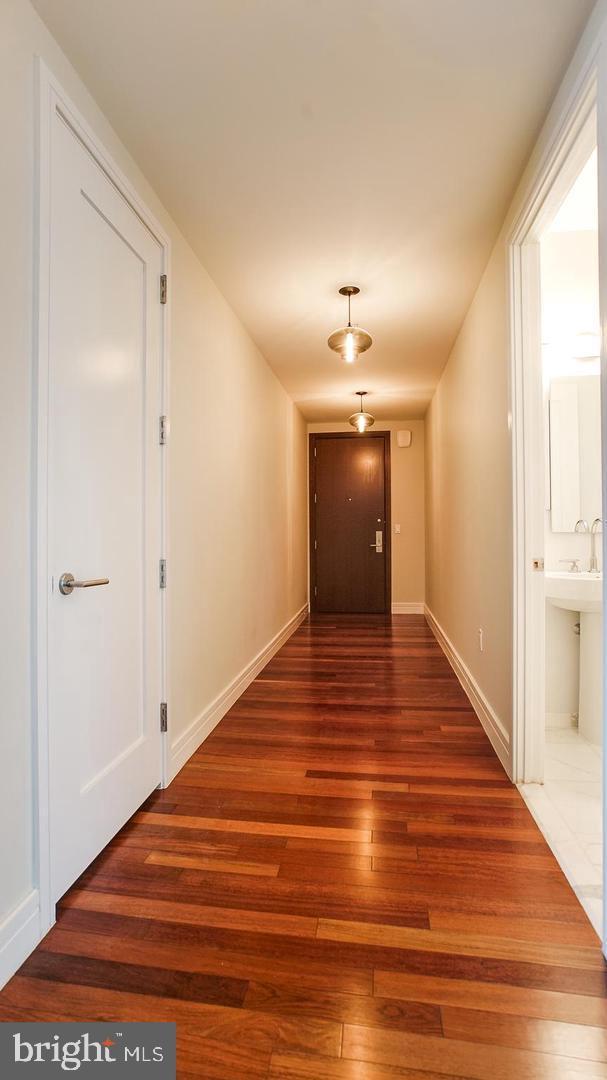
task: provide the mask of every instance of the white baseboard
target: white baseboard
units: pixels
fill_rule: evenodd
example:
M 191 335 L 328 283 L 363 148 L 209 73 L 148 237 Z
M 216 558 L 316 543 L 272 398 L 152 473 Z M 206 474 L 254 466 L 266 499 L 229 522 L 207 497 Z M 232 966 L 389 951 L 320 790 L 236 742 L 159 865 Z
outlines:
M 457 677 L 507 773 L 511 776 L 510 736 L 470 671 L 430 610 L 426 605 L 425 614 L 430 627 L 453 669 Z
M 307 602 L 213 701 L 192 722 L 170 748 L 169 752 L 167 784 L 171 781 L 187 761 L 264 667 L 294 632 L 305 618 L 308 611 Z
M 40 941 L 41 935 L 39 897 L 38 890 L 32 890 L 7 916 L 0 925 L 0 989 L 10 979 Z
M 391 608 L 392 614 L 425 614 L 425 606 L 423 602 L 392 602 Z

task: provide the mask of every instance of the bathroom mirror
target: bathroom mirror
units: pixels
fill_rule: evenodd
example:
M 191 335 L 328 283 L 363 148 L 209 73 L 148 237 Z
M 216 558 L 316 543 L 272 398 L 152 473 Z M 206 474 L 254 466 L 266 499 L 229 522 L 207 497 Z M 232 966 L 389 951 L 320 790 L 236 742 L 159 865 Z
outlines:
M 590 524 L 596 517 L 602 517 L 601 482 L 601 429 L 600 406 L 600 375 L 594 373 L 586 375 L 555 377 L 550 382 L 549 403 L 550 457 L 550 507 L 552 532 L 573 533 L 578 520 L 582 518 Z

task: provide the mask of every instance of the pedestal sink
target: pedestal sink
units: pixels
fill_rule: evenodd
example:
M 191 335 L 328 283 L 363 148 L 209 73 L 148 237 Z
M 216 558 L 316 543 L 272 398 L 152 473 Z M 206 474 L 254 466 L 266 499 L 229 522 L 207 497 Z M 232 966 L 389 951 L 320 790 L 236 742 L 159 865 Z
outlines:
M 579 730 L 581 735 L 592 743 L 601 744 L 603 739 L 602 694 L 602 611 L 603 582 L 601 574 L 585 572 L 556 572 L 546 571 L 545 576 L 545 594 L 548 601 L 557 607 L 580 613 L 580 677 Z

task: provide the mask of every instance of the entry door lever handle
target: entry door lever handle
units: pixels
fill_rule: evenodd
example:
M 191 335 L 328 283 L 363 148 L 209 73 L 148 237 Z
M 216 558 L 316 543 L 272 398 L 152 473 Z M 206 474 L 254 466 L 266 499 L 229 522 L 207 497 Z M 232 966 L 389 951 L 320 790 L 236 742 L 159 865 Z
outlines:
M 89 588 L 109 584 L 109 578 L 90 579 L 81 581 L 77 581 L 72 574 L 67 572 L 62 574 L 59 580 L 59 589 L 62 595 L 70 595 L 75 588 Z

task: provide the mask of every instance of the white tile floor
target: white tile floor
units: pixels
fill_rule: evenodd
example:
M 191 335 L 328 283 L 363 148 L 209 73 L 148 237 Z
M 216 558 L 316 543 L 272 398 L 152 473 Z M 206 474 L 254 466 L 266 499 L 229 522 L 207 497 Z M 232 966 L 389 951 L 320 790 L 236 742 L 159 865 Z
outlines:
M 575 728 L 550 730 L 546 731 L 545 768 L 545 780 L 543 785 L 520 785 L 521 792 L 597 932 L 602 934 L 602 762 L 601 748 L 584 740 Z

